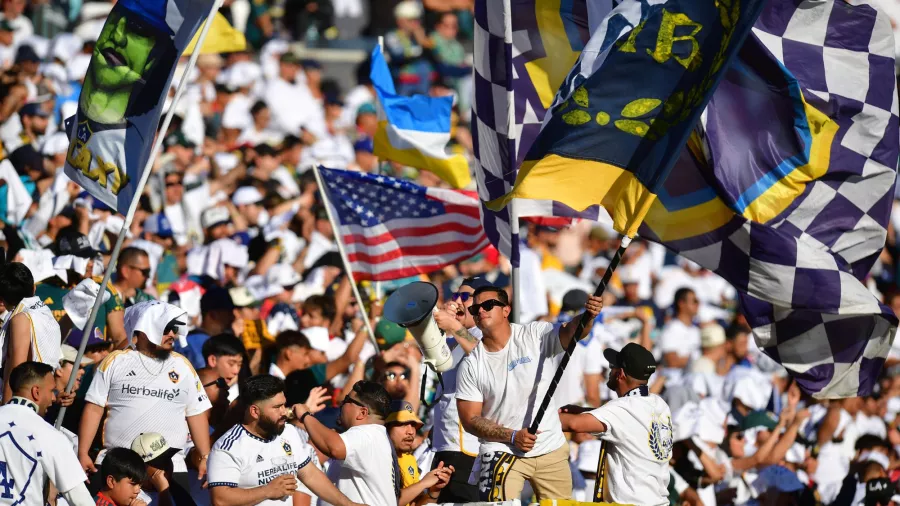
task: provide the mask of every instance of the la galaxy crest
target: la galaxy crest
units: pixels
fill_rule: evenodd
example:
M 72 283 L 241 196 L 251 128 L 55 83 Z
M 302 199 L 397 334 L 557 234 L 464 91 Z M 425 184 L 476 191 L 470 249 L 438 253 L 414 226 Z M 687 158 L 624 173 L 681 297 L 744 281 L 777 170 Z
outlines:
M 648 444 L 655 458 L 659 461 L 668 461 L 671 457 L 671 453 L 673 445 L 673 431 L 670 416 L 666 416 L 654 415 L 651 421 L 648 439 Z
M 288 442 L 284 441 L 282 445 L 283 450 L 285 451 L 286 455 L 291 456 L 292 454 L 292 449 Z
M 179 374 L 173 369 L 168 373 L 168 377 L 172 383 L 177 384 L 180 378 Z

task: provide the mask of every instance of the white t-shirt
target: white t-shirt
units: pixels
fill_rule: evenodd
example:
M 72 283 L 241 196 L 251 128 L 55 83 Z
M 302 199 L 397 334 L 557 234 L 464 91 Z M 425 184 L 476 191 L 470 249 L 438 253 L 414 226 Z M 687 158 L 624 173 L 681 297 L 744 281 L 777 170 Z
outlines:
M 8 342 L 7 335 L 9 327 L 9 323 L 17 314 L 22 313 L 26 314 L 30 320 L 32 325 L 31 348 L 32 360 L 47 364 L 55 368 L 59 367 L 59 362 L 62 356 L 61 347 L 61 333 L 59 325 L 48 306 L 37 297 L 27 297 L 22 300 L 11 315 L 4 320 L 4 324 L 0 330 L 0 348 L 2 352 L 1 360 L 5 360 L 8 352 Z
M 674 352 L 680 357 L 689 357 L 693 359 L 699 358 L 700 354 L 700 329 L 694 325 L 686 325 L 679 319 L 673 318 L 663 328 L 660 335 L 659 345 L 662 353 Z
M 432 433 L 433 442 L 432 446 L 435 452 L 446 451 L 461 452 L 471 456 L 477 456 L 479 447 L 478 438 L 464 430 L 460 421 L 456 402 L 457 382 L 459 365 L 465 356 L 465 352 L 461 346 L 456 345 L 451 354 L 453 359 L 453 368 L 442 374 L 444 388 L 442 396 L 435 406 L 433 417 L 435 421 L 434 429 Z M 467 331 L 478 340 L 482 335 L 480 328 L 474 327 Z
M 86 401 L 109 409 L 103 430 L 103 445 L 105 449 L 120 447 L 130 448 L 133 441 L 140 433 L 153 432 L 162 434 L 171 447 L 184 449 L 188 439 L 188 429 L 186 418 L 200 414 L 210 409 L 211 404 L 195 370 L 186 358 L 174 352 L 164 361 L 154 359 L 132 349 L 111 352 L 98 366 L 86 396 Z M 176 472 L 184 462 L 176 462 Z
M 578 343 L 564 372 L 554 396 L 555 400 L 559 406 L 581 403 L 585 400 L 585 394 L 584 375 L 598 375 L 602 373 L 605 365 L 608 365 L 602 354 L 603 347 L 599 340 L 589 336 Z
M 4 504 L 43 505 L 43 485 L 48 478 L 62 493 L 68 492 L 86 480 L 71 443 L 62 433 L 57 431 L 37 414 L 33 407 L 29 407 L 24 399 L 14 398 L 8 404 L 0 407 L 0 428 L 3 434 L 0 438 L 0 459 L 3 463 L 0 467 L 0 503 Z
M 402 485 L 402 480 L 397 462 L 397 456 L 384 426 L 371 424 L 352 427 L 340 435 L 346 447 L 346 458 L 341 461 L 332 461 L 326 474 L 339 490 L 353 502 L 374 506 L 396 506 Z M 319 506 L 327 506 L 320 498 Z
M 457 399 L 483 403 L 482 416 L 507 428 L 519 430 L 529 426 L 543 399 L 564 352 L 558 337 L 558 327 L 546 322 L 533 322 L 527 325 L 511 324 L 511 337 L 502 351 L 488 352 L 481 341 L 475 348 L 460 364 L 457 382 Z M 559 419 L 557 403 L 552 398 L 539 426 L 540 433 L 532 450 L 523 456 L 535 457 L 547 454 L 560 448 L 565 442 Z M 507 443 L 482 442 L 480 453 L 500 451 L 522 456 L 522 452 Z
M 646 395 L 646 386 L 635 390 L 590 412 L 596 418 L 607 426 L 606 432 L 596 435 L 605 442 L 606 456 L 606 475 L 604 487 L 604 499 L 609 502 L 646 505 L 668 505 L 669 462 L 673 443 L 673 433 L 670 409 L 660 396 L 652 394 Z
M 312 463 L 311 448 L 301 437 L 297 429 L 293 425 L 287 424 L 282 434 L 270 440 L 263 439 L 246 430 L 243 425 L 238 424 L 227 432 L 215 442 L 209 457 L 208 468 L 209 488 L 221 486 L 244 489 L 250 489 L 265 485 L 279 476 L 286 474 L 296 474 L 299 470 Z M 264 500 L 259 506 L 284 506 L 285 502 L 278 500 Z M 297 489 L 301 491 L 299 479 Z

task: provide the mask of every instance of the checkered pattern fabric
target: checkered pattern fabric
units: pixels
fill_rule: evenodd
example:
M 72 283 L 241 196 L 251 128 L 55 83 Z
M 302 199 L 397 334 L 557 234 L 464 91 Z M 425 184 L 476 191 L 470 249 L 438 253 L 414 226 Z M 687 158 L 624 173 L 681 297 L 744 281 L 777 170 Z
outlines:
M 866 5 L 853 6 L 844 2 L 771 2 L 756 23 L 753 34 L 798 80 L 806 102 L 829 116 L 839 127 L 830 149 L 828 168 L 823 176 L 806 183 L 805 190 L 787 209 L 764 225 L 738 215 L 717 232 L 715 240 L 681 244 L 673 249 L 722 275 L 741 292 L 742 307 L 764 352 L 785 366 L 807 391 L 822 399 L 863 395 L 871 391 L 890 348 L 898 321 L 889 308 L 880 304 L 863 282 L 884 245 L 892 203 L 900 143 L 897 99 L 891 24 L 885 15 Z
M 547 56 L 546 39 L 555 35 L 541 30 L 534 18 L 538 9 L 536 0 L 476 0 L 474 38 L 474 97 L 471 125 L 476 162 L 475 173 L 480 199 L 488 202 L 509 193 L 514 185 L 519 165 L 539 132 L 546 110 L 537 98 L 536 84 L 530 78 L 526 65 Z M 519 229 L 511 220 L 513 211 L 518 217 L 539 216 L 574 217 L 596 220 L 609 217 L 598 205 L 579 213 L 559 202 L 546 200 L 518 200 L 498 213 L 483 207 L 483 226 L 490 241 L 518 267 Z M 575 0 L 563 6 L 567 11 L 557 13 L 582 28 L 588 26 L 586 0 Z M 586 30 L 582 39 L 587 40 Z M 562 75 L 569 72 L 562 68 Z

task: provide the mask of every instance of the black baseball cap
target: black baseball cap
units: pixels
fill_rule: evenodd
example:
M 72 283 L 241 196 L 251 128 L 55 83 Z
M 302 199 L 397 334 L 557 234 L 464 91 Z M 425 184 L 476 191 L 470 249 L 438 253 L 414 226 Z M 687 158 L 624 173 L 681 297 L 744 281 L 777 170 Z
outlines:
M 70 255 L 83 258 L 93 258 L 99 255 L 99 251 L 93 248 L 87 236 L 68 226 L 57 236 L 54 248 L 58 256 Z
M 572 289 L 565 293 L 562 300 L 561 312 L 578 312 L 584 308 L 588 300 L 588 294 L 586 291 L 579 289 Z
M 490 282 L 482 276 L 472 276 L 464 279 L 461 284 L 461 287 L 466 286 L 470 287 L 475 290 L 484 287 L 493 286 Z
M 201 313 L 208 313 L 217 310 L 231 311 L 235 309 L 235 305 L 227 289 L 216 286 L 209 289 L 205 292 L 201 298 L 200 304 L 201 306 Z
M 639 380 L 644 381 L 648 380 L 655 371 L 657 366 L 656 361 L 652 353 L 645 348 L 635 343 L 628 343 L 619 351 L 608 348 L 604 350 L 603 355 L 609 363 L 611 368 L 621 368 L 627 376 Z
M 889 478 L 875 478 L 865 482 L 865 487 L 866 493 L 864 501 L 864 506 L 875 506 L 879 504 L 884 505 L 889 504 L 896 490 Z

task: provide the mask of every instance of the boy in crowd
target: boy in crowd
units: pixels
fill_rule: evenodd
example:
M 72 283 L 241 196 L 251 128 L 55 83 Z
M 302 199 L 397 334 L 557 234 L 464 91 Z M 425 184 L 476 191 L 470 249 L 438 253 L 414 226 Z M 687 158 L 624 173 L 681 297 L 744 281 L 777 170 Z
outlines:
M 146 467 L 140 455 L 128 448 L 114 448 L 107 453 L 100 468 L 100 472 L 102 483 L 101 489 L 94 497 L 97 506 L 146 506 L 146 503 L 138 498 L 141 491 L 141 486 L 147 477 Z

